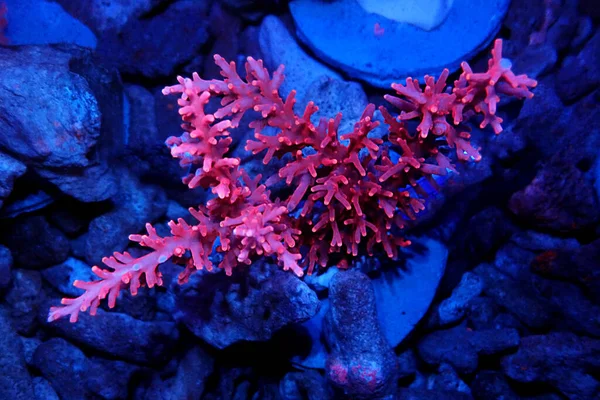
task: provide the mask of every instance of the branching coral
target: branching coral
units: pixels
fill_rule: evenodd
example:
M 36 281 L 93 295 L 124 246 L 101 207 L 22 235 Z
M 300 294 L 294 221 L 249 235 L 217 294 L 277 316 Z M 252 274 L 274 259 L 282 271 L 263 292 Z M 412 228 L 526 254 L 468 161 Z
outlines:
M 283 268 L 301 276 L 305 271 L 311 274 L 316 266 L 328 266 L 332 254 L 339 254 L 340 266 L 348 264 L 342 253 L 355 256 L 362 251 L 372 255 L 378 246 L 391 258 L 396 257 L 399 247 L 410 245 L 398 232 L 423 209 L 425 194 L 420 185 L 424 179 L 436 186 L 433 176 L 455 171 L 445 148 L 455 148 L 458 160 L 481 159 L 480 153 L 470 144 L 467 121 L 481 114 L 481 126 L 491 125 L 499 134 L 502 120 L 495 114 L 500 94 L 523 98 L 531 98 L 535 80 L 512 74 L 510 62 L 501 57 L 501 40 L 496 40 L 487 72 L 474 74 L 466 62 L 462 64 L 463 71 L 453 88 L 447 87 L 448 69 L 437 80 L 426 75 L 424 88 L 415 80 L 408 78 L 405 85 L 393 84 L 397 96 L 385 96 L 386 100 L 401 111 L 396 118 L 384 107 L 379 108 L 388 132 L 385 140 L 368 135 L 381 124 L 375 120 L 375 105 L 368 105 L 351 132 L 338 132 L 342 116 L 312 121 L 318 107 L 310 101 L 300 113 L 296 113 L 294 90 L 284 100 L 277 92 L 284 78 L 282 65 L 271 76 L 260 60 L 248 59 L 245 65 L 246 78 L 240 77 L 233 62 L 228 63 L 216 54 L 215 61 L 222 71 L 223 80 L 204 80 L 194 73 L 191 79 L 178 77 L 179 84 L 163 89 L 164 95 L 177 94 L 185 133 L 167 140 L 172 156 L 191 171 L 183 180 L 192 189 L 200 187 L 211 191 L 215 196 L 202 208 L 189 210 L 199 223 L 190 226 L 182 220 L 170 223 L 172 237 L 161 238 L 149 224 L 147 235 L 132 235 L 131 239 L 153 251 L 137 259 L 124 252 L 103 260 L 110 270 L 93 267 L 99 281 L 74 283 L 85 292 L 77 299 L 63 299 L 63 306 L 50 309 L 49 321 L 69 315 L 74 322 L 80 312 L 90 308 L 93 315 L 101 299 L 109 296 L 109 307 L 113 306 L 119 291 L 128 284 L 133 294 L 141 284 L 162 284 L 158 265 L 172 258 L 186 266 L 178 280 L 183 284 L 196 269 L 212 269 L 211 254 L 222 253 L 219 265 L 228 275 L 240 264 L 250 264 L 257 256 L 272 256 Z M 250 178 L 240 164 L 240 159 L 229 157 L 231 141 L 230 130 L 238 127 L 246 114 L 251 115 L 255 139 L 247 141 L 245 149 L 254 154 L 264 153 L 263 163 L 268 164 L 274 157 L 289 160 L 274 176 Z M 290 191 L 280 191 L 274 201 L 267 187 L 283 180 Z M 211 99 L 220 99 L 220 105 L 212 115 L 205 110 Z M 410 134 L 408 121 L 419 120 L 416 134 Z M 274 135 L 265 134 L 267 126 L 277 131 Z

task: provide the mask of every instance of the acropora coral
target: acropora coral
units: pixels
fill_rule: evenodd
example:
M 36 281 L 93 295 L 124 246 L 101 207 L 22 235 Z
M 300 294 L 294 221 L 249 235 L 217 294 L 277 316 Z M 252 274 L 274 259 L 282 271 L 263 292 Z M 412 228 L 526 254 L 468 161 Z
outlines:
M 153 286 L 163 284 L 158 266 L 170 259 L 184 266 L 178 281 L 184 284 L 193 272 L 202 269 L 212 270 L 215 252 L 221 255 L 218 266 L 230 276 L 239 265 L 249 265 L 257 256 L 271 257 L 283 268 L 299 276 L 330 264 L 334 255 L 341 265 L 348 265 L 347 259 L 363 252 L 372 255 L 379 247 L 391 258 L 397 257 L 398 248 L 411 244 L 400 232 L 425 206 L 425 194 L 420 182 L 427 181 L 436 186 L 434 175 L 442 176 L 454 170 L 449 149 L 453 149 L 459 161 L 480 160 L 481 154 L 470 142 L 468 121 L 478 120 L 482 129 L 489 124 L 497 135 L 502 131 L 502 120 L 496 113 L 500 95 L 531 99 L 536 80 L 512 73 L 510 60 L 502 58 L 502 41 L 496 39 L 486 72 L 474 73 L 466 62 L 462 62 L 462 72 L 451 88 L 447 83 L 449 70 L 444 70 L 438 78 L 427 76 L 423 87 L 417 79 L 407 78 L 405 85 L 392 84 L 395 94 L 384 98 L 400 112 L 394 116 L 384 106 L 378 108 L 388 133 L 380 138 L 369 134 L 380 125 L 373 103 L 367 106 L 351 132 L 338 132 L 342 117 L 311 119 L 319 108 L 312 102 L 307 103 L 301 113 L 296 112 L 296 92 L 292 90 L 284 100 L 278 92 L 284 78 L 282 65 L 270 75 L 260 59 L 247 58 L 244 78 L 239 76 L 235 64 L 215 55 L 215 62 L 221 69 L 222 80 L 203 80 L 195 73 L 189 78 L 178 77 L 178 84 L 163 89 L 165 95 L 177 94 L 184 133 L 166 141 L 174 158 L 191 171 L 182 181 L 191 189 L 209 189 L 214 196 L 205 204 L 189 210 L 198 223 L 190 225 L 182 219 L 170 222 L 171 236 L 160 237 L 152 225 L 147 224 L 147 233 L 131 235 L 129 239 L 152 251 L 138 258 L 124 252 L 102 259 L 107 268 L 92 267 L 98 279 L 91 282 L 75 281 L 74 286 L 84 291 L 79 297 L 62 299 L 62 306 L 50 308 L 49 321 L 68 316 L 75 323 L 80 312 L 88 310 L 94 315 L 102 299 L 108 297 L 108 306 L 113 307 L 120 291 L 128 286 L 133 295 L 141 285 Z M 238 158 L 231 157 L 231 131 L 238 127 L 246 113 L 250 117 L 255 139 L 246 141 L 245 149 L 254 154 L 264 154 L 263 162 L 268 165 L 274 157 L 287 161 L 272 177 L 249 176 Z M 284 181 L 288 190 L 279 190 L 275 199 L 270 192 L 278 181 Z M 212 114 L 206 111 L 211 98 L 220 100 L 220 105 Z M 410 128 L 412 120 L 419 122 L 414 133 Z M 267 127 L 277 130 L 275 135 L 266 134 Z

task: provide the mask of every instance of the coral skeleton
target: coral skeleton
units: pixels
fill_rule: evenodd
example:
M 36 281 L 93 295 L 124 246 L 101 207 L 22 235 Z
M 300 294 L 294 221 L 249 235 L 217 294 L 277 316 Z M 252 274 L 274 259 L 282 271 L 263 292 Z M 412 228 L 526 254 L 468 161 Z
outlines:
M 400 231 L 425 208 L 426 195 L 422 181 L 437 187 L 434 176 L 443 176 L 454 170 L 452 152 L 459 161 L 481 160 L 480 152 L 471 144 L 468 122 L 478 120 L 482 128 L 490 125 L 496 134 L 502 131 L 502 119 L 495 114 L 501 95 L 530 99 L 536 82 L 524 75 L 514 75 L 509 60 L 502 58 L 502 41 L 496 39 L 487 71 L 475 74 L 466 62 L 462 62 L 462 72 L 451 88 L 447 83 L 449 71 L 445 69 L 439 77 L 425 76 L 424 88 L 417 79 L 407 78 L 405 85 L 392 84 L 395 94 L 384 98 L 400 112 L 395 116 L 385 107 L 378 107 L 388 132 L 377 138 L 372 133 L 379 125 L 373 103 L 367 106 L 351 132 L 339 132 L 342 114 L 313 121 L 319 107 L 310 101 L 300 113 L 296 113 L 296 92 L 292 90 L 285 99 L 278 93 L 284 78 L 282 65 L 270 75 L 259 59 L 247 58 L 244 79 L 239 75 L 235 64 L 215 55 L 215 62 L 221 69 L 222 80 L 204 80 L 195 72 L 191 78 L 178 77 L 178 84 L 164 88 L 163 95 L 178 95 L 179 112 L 183 121 L 183 135 L 166 140 L 174 158 L 191 171 L 182 181 L 191 189 L 204 188 L 215 195 L 203 206 L 188 210 L 198 223 L 188 224 L 182 219 L 170 222 L 171 236 L 161 237 L 149 223 L 146 234 L 131 235 L 129 239 L 152 251 L 136 259 L 126 252 L 102 259 L 109 269 L 92 268 L 98 279 L 91 282 L 76 281 L 74 285 L 84 291 L 78 298 L 62 300 L 62 306 L 51 307 L 49 321 L 68 316 L 73 323 L 81 312 L 95 313 L 102 299 L 108 297 L 108 306 L 113 307 L 120 291 L 128 286 L 133 295 L 141 285 L 162 285 L 159 264 L 172 260 L 184 266 L 178 283 L 185 283 L 193 272 L 203 269 L 213 270 L 214 253 L 220 253 L 218 265 L 228 275 L 241 266 L 251 264 L 258 256 L 271 257 L 283 268 L 300 276 L 336 262 L 339 267 L 347 266 L 352 257 L 382 250 L 391 258 L 396 258 L 399 248 L 410 245 Z M 270 164 L 275 157 L 286 162 L 273 176 L 249 176 L 238 158 L 231 157 L 232 131 L 248 118 L 255 137 L 244 145 L 247 152 L 263 155 L 263 164 Z M 215 112 L 208 113 L 209 104 L 214 98 L 220 102 Z M 285 183 L 275 198 L 271 193 L 277 182 Z M 411 132 L 412 120 L 418 122 L 415 132 Z

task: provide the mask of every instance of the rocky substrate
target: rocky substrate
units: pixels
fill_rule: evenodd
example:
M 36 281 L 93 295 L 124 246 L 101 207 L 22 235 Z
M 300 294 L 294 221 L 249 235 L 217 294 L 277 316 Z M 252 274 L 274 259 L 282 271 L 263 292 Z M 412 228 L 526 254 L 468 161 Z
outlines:
M 164 287 L 140 290 L 136 298 L 124 292 L 113 310 L 101 308 L 95 318 L 83 313 L 77 323 L 46 321 L 48 308 L 64 296 L 77 296 L 73 281 L 93 279 L 90 267 L 115 250 L 141 254 L 126 238 L 152 221 L 162 233 L 168 220 L 186 216 L 186 208 L 205 202 L 208 194 L 188 191 L 180 182 L 180 169 L 162 142 L 180 131 L 175 99 L 161 96 L 160 89 L 177 75 L 199 71 L 202 76 L 217 77 L 210 55 L 216 53 L 240 62 L 246 55 L 264 59 L 269 68 L 287 65 L 283 95 L 296 88 L 300 104 L 311 100 L 320 105 L 320 116 L 342 111 L 347 129 L 369 101 L 381 102 L 379 90 L 343 78 L 344 72 L 327 65 L 299 44 L 286 3 L 272 0 L 259 7 L 254 1 L 55 1 L 28 0 L 9 2 L 8 46 L 0 46 L 0 371 L 0 399 L 97 399 L 485 399 L 588 400 L 600 398 L 600 94 L 600 35 L 597 10 L 589 0 L 556 2 L 513 0 L 499 33 L 516 70 L 539 80 L 533 101 L 506 104 L 499 111 L 505 121 L 502 135 L 473 129 L 473 141 L 484 149 L 481 163 L 460 165 L 459 173 L 443 182 L 444 190 L 431 196 L 429 211 L 408 234 L 415 244 L 393 263 L 382 257 L 358 258 L 349 272 L 330 268 L 302 280 L 264 261 L 228 277 L 223 272 L 195 274 L 185 286 L 175 282 L 181 266 L 163 264 Z M 234 151 L 249 171 L 265 172 L 259 158 L 245 155 L 240 145 L 251 133 L 241 130 L 235 134 Z M 39 24 L 44 33 L 27 34 L 26 24 L 35 24 L 43 16 L 59 24 Z

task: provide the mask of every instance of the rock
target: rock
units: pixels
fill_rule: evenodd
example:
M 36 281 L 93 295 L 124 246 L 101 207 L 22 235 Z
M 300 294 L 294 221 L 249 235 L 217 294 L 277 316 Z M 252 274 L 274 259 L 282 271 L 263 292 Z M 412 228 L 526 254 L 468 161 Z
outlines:
M 127 170 L 120 170 L 119 193 L 113 199 L 114 209 L 92 220 L 85 236 L 84 252 L 85 260 L 92 265 L 97 265 L 103 257 L 111 254 L 115 251 L 121 251 L 129 244 L 128 236 L 143 230 L 145 223 L 155 221 L 165 214 L 167 207 L 167 201 L 165 193 L 160 187 L 143 184 Z
M 507 400 L 519 400 L 521 399 L 512 389 L 502 373 L 491 371 L 481 371 L 476 376 L 474 380 L 471 384 L 471 388 L 474 398 L 478 400 L 498 399 Z
M 474 269 L 475 274 L 482 278 L 484 285 L 484 293 L 491 298 L 500 306 L 506 309 L 518 318 L 521 322 L 529 327 L 537 329 L 541 329 L 548 326 L 551 321 L 551 311 L 547 305 L 532 294 L 532 288 L 524 282 L 520 280 L 516 280 L 504 274 L 496 268 L 488 264 L 482 264 Z
M 219 378 L 215 385 L 212 385 L 212 390 L 204 395 L 203 399 L 209 400 L 230 399 L 247 399 L 252 398 L 252 391 L 251 383 L 247 380 L 251 378 L 251 369 L 248 367 L 243 368 L 237 367 L 229 368 L 219 367 L 215 373 Z
M 204 58 L 202 73 L 201 75 L 203 79 L 222 79 L 221 70 L 215 63 L 212 55 L 218 54 L 227 60 L 236 61 L 239 53 L 239 39 L 241 31 L 242 22 L 238 16 L 238 13 L 232 14 L 228 12 L 222 2 L 213 2 L 208 18 L 209 22 L 208 30 L 215 39 L 208 53 L 209 57 Z
M 438 365 L 442 363 L 447 363 L 454 367 L 457 372 L 467 374 L 474 372 L 477 368 L 479 355 L 490 355 L 497 354 L 519 346 L 519 335 L 515 329 L 494 329 L 479 331 L 474 331 L 462 325 L 449 329 L 433 332 L 420 341 L 417 348 L 421 358 L 429 364 Z
M 45 179 L 59 188 L 62 192 L 79 200 L 85 202 L 101 201 L 109 198 L 114 195 L 117 184 L 113 172 L 107 164 L 98 164 L 82 169 L 80 173 L 73 172 L 66 174 L 62 171 L 58 171 L 42 168 L 37 169 L 38 174 Z
M 340 75 L 312 58 L 298 45 L 281 20 L 274 16 L 268 16 L 264 18 L 260 28 L 259 39 L 260 48 L 263 54 L 265 64 L 270 70 L 274 70 L 282 64 L 285 66 L 285 72 L 286 78 L 280 88 L 280 95 L 285 99 L 291 90 L 296 90 L 299 96 L 303 96 L 306 91 L 315 81 L 323 76 L 338 80 L 342 79 Z M 305 105 L 303 104 L 297 106 L 303 109 Z
M 426 382 L 426 388 L 436 390 L 448 392 L 456 392 L 471 396 L 471 390 L 467 384 L 462 380 L 452 366 L 443 362 L 439 367 L 437 373 L 429 375 Z
M 497 251 L 494 263 L 495 268 L 502 273 L 508 275 L 514 279 L 523 281 L 524 283 L 531 280 L 533 276 L 530 270 L 530 266 L 535 259 L 536 253 L 528 249 L 524 249 L 511 241 L 503 246 Z
M 85 384 L 87 389 L 90 393 L 90 398 L 94 393 L 98 398 L 107 399 L 121 399 L 128 398 L 129 392 L 130 380 L 141 368 L 137 366 L 120 361 L 116 361 L 104 359 L 97 357 L 90 357 L 86 373 L 87 377 Z
M 421 237 L 413 239 L 413 245 L 404 250 L 411 254 L 406 259 L 405 264 L 399 263 L 396 269 L 389 269 L 382 270 L 381 274 L 375 277 L 372 282 L 375 293 L 378 319 L 385 336 L 390 344 L 395 347 L 410 334 L 429 308 L 445 269 L 447 254 L 447 248 L 442 244 L 432 239 Z
M 88 362 L 87 358 L 81 350 L 64 340 L 59 338 L 52 338 L 39 346 L 34 355 L 33 360 L 34 365 L 49 382 L 50 382 L 62 400 L 76 400 L 86 398 L 89 394 L 85 386 L 86 380 L 86 372 L 88 372 Z
M 568 398 L 576 400 L 591 399 L 599 395 L 600 383 L 593 377 L 593 373 L 600 367 L 600 340 L 582 337 L 578 337 L 574 334 L 565 332 L 531 336 L 523 338 L 519 349 L 515 354 L 504 357 L 502 361 L 502 369 L 508 377 L 518 382 L 527 383 L 545 383 L 557 389 Z
M 513 61 L 514 71 L 519 71 L 519 74 L 524 74 L 533 79 L 537 79 L 551 71 L 557 63 L 558 59 L 557 50 L 552 46 L 548 44 L 544 44 L 537 46 L 526 46 L 523 50 Z
M 448 400 L 472 400 L 472 396 L 468 394 L 454 391 L 437 390 L 433 390 L 418 388 L 399 388 L 397 395 L 399 399 L 406 400 L 437 400 L 441 399 Z
M 570 56 L 565 59 L 557 75 L 556 86 L 557 93 L 565 103 L 571 103 L 596 89 L 600 84 L 600 31 L 597 31 L 585 45 L 578 55 L 574 56 Z
M 322 334 L 323 330 L 323 323 L 329 309 L 329 300 L 326 298 L 319 302 L 319 308 L 317 314 L 308 320 L 297 326 L 295 330 L 299 337 L 299 342 L 305 345 L 299 355 L 292 358 L 292 363 L 299 366 L 302 369 L 306 368 L 321 369 L 325 368 L 327 353 L 326 345 Z
M 109 1 L 99 0 L 95 0 L 82 2 L 77 0 L 57 0 L 57 2 L 70 14 L 84 23 L 94 32 L 99 36 L 107 32 L 120 32 L 124 25 L 130 20 L 137 19 L 149 12 L 154 8 L 160 6 L 166 0 L 140 0 L 136 1 L 124 0 L 113 0 Z
M 304 279 L 307 285 L 317 293 L 326 291 L 329 287 L 332 279 L 334 275 L 340 271 L 338 268 L 325 268 L 317 271 L 310 275 L 306 275 Z
M 0 245 L 0 290 L 7 288 L 9 286 L 11 279 L 11 271 L 13 263 L 13 259 L 10 250 L 4 246 Z
M 33 355 L 38 346 L 43 342 L 39 339 L 33 336 L 32 338 L 20 336 L 21 344 L 22 342 L 24 360 L 28 366 L 33 366 Z
M 295 372 L 290 372 L 285 375 L 280 382 L 279 387 L 279 392 L 282 400 L 294 400 L 302 398 L 309 400 L 324 400 L 331 399 L 332 395 L 325 379 L 316 370 L 305 370 L 307 371 Z
M 44 307 L 39 314 L 39 319 L 60 336 L 65 337 L 74 342 L 123 360 L 138 363 L 155 363 L 163 361 L 167 358 L 178 337 L 178 331 L 176 326 L 173 322 L 153 321 L 142 321 L 134 319 L 128 315 L 114 312 L 106 312 L 100 309 L 95 317 L 82 313 L 76 323 L 70 323 L 66 318 L 49 323 L 46 321 L 48 308 Z
M 397 359 L 398 367 L 398 377 L 401 379 L 406 378 L 412 376 L 416 373 L 417 369 L 417 357 L 415 352 L 411 349 L 405 351 L 398 355 Z
M 172 289 L 177 297 L 177 310 L 175 314 L 176 320 L 185 324 L 192 333 L 216 347 L 221 349 L 240 341 L 266 341 L 278 330 L 287 325 L 303 322 L 317 314 L 319 303 L 316 294 L 301 280 L 292 274 L 266 262 L 256 261 L 246 274 L 240 272 L 228 278 L 224 273 L 198 273 L 192 276 L 189 283 L 183 286 L 173 285 Z
M 16 400 L 29 400 L 34 398 L 33 383 L 30 375 L 27 369 L 23 353 L 23 348 L 18 336 L 12 327 L 10 318 L 5 314 L 4 310 L 0 309 L 0 370 L 3 372 L 0 375 L 0 398 Z
M 33 0 L 4 0 L 9 10 L 9 23 L 6 31 L 10 45 L 14 45 L 72 43 L 84 47 L 95 48 L 97 40 L 94 34 L 78 20 L 69 15 L 61 6 L 53 2 Z
M 290 3 L 290 10 L 296 24 L 298 36 L 320 58 L 343 71 L 351 77 L 365 81 L 374 86 L 386 88 L 392 83 L 410 76 L 421 78 L 425 74 L 438 75 L 444 67 L 456 71 L 460 62 L 469 58 L 484 48 L 499 29 L 502 19 L 508 8 L 510 2 L 505 0 L 483 1 L 454 0 L 446 18 L 442 24 L 432 31 L 423 30 L 408 23 L 395 21 L 369 11 L 361 7 L 359 3 L 353 0 L 345 0 L 333 2 L 323 2 L 315 0 L 295 0 Z M 474 18 L 464 10 L 477 10 L 478 17 Z M 402 48 L 396 52 L 398 42 L 402 44 Z M 447 46 L 450 41 L 456 45 Z M 431 7 L 428 11 L 431 16 Z
M 503 211 L 495 207 L 489 207 L 472 216 L 468 221 L 467 225 L 461 233 L 459 243 L 459 247 L 463 255 L 475 260 L 483 258 L 489 258 L 497 248 L 507 240 L 515 229 Z
M 92 281 L 97 279 L 96 275 L 91 271 L 91 266 L 84 262 L 75 258 L 70 257 L 64 262 L 55 266 L 46 269 L 42 271 L 42 275 L 55 289 L 69 297 L 78 297 L 83 291 L 72 286 L 75 280 L 86 281 Z
M 366 95 L 361 86 L 355 82 L 348 82 L 336 79 L 326 76 L 321 76 L 314 80 L 310 86 L 304 88 L 304 93 L 299 93 L 298 97 L 301 101 L 302 107 L 310 101 L 312 101 L 318 106 L 319 110 L 312 116 L 312 121 L 316 123 L 322 118 L 328 119 L 333 118 L 341 111 L 343 117 L 338 130 L 339 136 L 353 131 L 354 124 L 359 120 L 364 110 L 368 103 Z M 349 143 L 349 140 L 342 140 L 342 143 Z
M 0 153 L 0 208 L 2 208 L 3 202 L 10 194 L 12 192 L 14 181 L 26 172 L 26 166 L 17 160 L 1 152 Z
M 12 282 L 6 293 L 5 300 L 7 307 L 9 316 L 16 331 L 21 334 L 26 335 L 31 335 L 37 326 L 35 315 L 39 310 L 44 298 L 42 290 L 42 283 L 41 274 L 37 271 L 17 269 L 12 272 Z
M 53 388 L 51 384 L 45 379 L 41 377 L 34 377 L 33 379 L 34 391 L 36 400 L 60 400 L 59 396 Z
M 535 32 L 542 26 L 546 11 L 546 7 L 545 0 L 512 0 L 505 18 L 502 25 L 510 32 L 510 37 L 504 41 L 503 54 L 512 59 L 518 57 L 519 53 L 529 46 L 531 35 Z
M 43 216 L 28 216 L 12 221 L 11 228 L 4 236 L 4 240 L 6 245 L 10 250 L 16 264 L 22 267 L 39 269 L 51 265 L 61 263 L 67 259 L 70 249 L 70 244 L 68 238 L 59 230 L 50 225 Z
M 584 173 L 572 162 L 572 158 L 557 154 L 539 171 L 531 183 L 524 189 L 512 195 L 509 206 L 513 213 L 537 228 L 548 229 L 559 232 L 571 232 L 586 228 L 600 219 L 600 205 L 593 186 L 589 182 Z
M 164 114 L 169 113 L 178 114 L 175 110 L 161 109 L 157 108 L 154 95 L 143 87 L 136 85 L 126 85 L 125 92 L 127 101 L 126 130 L 126 145 L 124 157 L 137 175 L 141 176 L 147 181 L 159 184 L 170 182 L 167 186 L 174 186 L 187 189 L 187 187 L 181 184 L 181 177 L 185 172 L 172 157 L 168 148 L 165 144 L 166 138 L 179 132 L 168 129 L 160 130 L 157 123 L 157 112 Z M 175 129 L 179 130 L 181 126 L 177 125 Z M 182 123 L 179 118 L 178 123 Z
M 556 237 L 546 233 L 529 230 L 517 232 L 511 236 L 510 241 L 522 249 L 537 252 L 542 251 L 555 250 L 574 251 L 580 249 L 581 245 L 577 239 Z
M 370 280 L 367 276 L 355 270 L 340 272 L 333 277 L 329 291 L 330 307 L 324 322 L 324 334 L 330 350 L 326 363 L 326 374 L 328 379 L 344 396 L 354 399 L 365 399 L 384 398 L 394 393 L 397 379 L 397 363 L 393 350 L 380 327 L 377 314 L 376 299 Z
M 93 65 L 91 52 L 74 46 L 57 45 L 53 46 L 25 46 L 14 49 L 0 48 L 0 80 L 6 89 L 0 92 L 0 133 L 0 147 L 55 185 L 65 193 L 85 202 L 105 200 L 114 194 L 114 179 L 104 161 L 98 161 L 95 156 L 98 141 L 102 134 L 102 142 L 108 140 L 110 132 L 120 132 L 110 118 L 118 108 L 119 102 L 107 102 L 102 95 L 101 86 L 110 84 L 108 73 L 102 73 Z
M 462 319 L 467 311 L 469 304 L 472 300 L 480 295 L 483 289 L 483 283 L 480 277 L 470 272 L 466 272 L 463 276 L 460 282 L 453 292 L 451 296 L 441 302 L 430 319 L 429 326 L 447 326 Z
M 600 338 L 600 306 L 594 304 L 586 297 L 581 289 L 573 284 L 565 282 L 549 280 L 543 280 L 537 285 L 537 289 L 558 312 L 563 317 L 558 319 L 564 328 L 582 335 Z
M 123 74 L 142 75 L 147 78 L 165 77 L 173 75 L 176 68 L 192 59 L 208 39 L 206 24 L 207 2 L 202 1 L 182 0 L 169 5 L 164 12 L 142 19 L 129 19 L 122 27 L 118 35 L 110 34 L 104 35 L 99 43 L 97 50 L 98 54 L 118 67 Z
M 207 379 L 213 371 L 214 360 L 208 354 L 199 347 L 196 346 L 188 350 L 180 361 L 174 376 L 167 379 L 162 379 L 159 373 L 155 373 L 149 386 L 145 391 L 144 395 L 135 397 L 140 400 L 161 399 L 198 399 L 202 398 Z
M 100 133 L 100 112 L 96 101 L 85 79 L 78 75 L 69 73 L 69 63 L 72 57 L 68 52 L 55 47 L 25 46 L 17 49 L 0 48 L 0 80 L 4 89 L 0 93 L 0 100 L 2 116 L 0 124 L 0 145 L 18 158 L 32 164 L 51 168 L 66 167 L 84 167 L 90 164 L 87 155 L 96 143 Z M 23 103 L 23 97 L 29 100 Z

